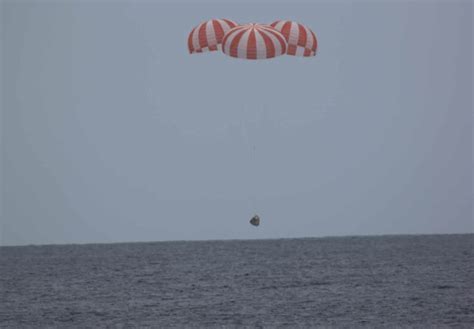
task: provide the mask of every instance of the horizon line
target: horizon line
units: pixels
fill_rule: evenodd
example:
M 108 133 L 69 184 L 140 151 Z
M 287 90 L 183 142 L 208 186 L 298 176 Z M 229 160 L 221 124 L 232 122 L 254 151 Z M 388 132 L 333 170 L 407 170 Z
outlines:
M 62 246 L 101 245 L 118 244 L 163 243 L 192 242 L 219 242 L 242 241 L 253 241 L 264 240 L 262 241 L 275 240 L 319 239 L 342 238 L 381 237 L 420 236 L 429 236 L 452 235 L 474 235 L 474 231 L 472 232 L 439 233 L 410 233 L 370 234 L 348 235 L 336 235 L 314 236 L 288 237 L 264 238 L 240 238 L 218 239 L 205 239 L 183 240 L 161 240 L 125 241 L 103 242 L 82 242 L 60 243 L 43 243 L 38 244 L 34 243 L 28 244 L 22 244 L 0 245 L 0 248 L 31 247 Z

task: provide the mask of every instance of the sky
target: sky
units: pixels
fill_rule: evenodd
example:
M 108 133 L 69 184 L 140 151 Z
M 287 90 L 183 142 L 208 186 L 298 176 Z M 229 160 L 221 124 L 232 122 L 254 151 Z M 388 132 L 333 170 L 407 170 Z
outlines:
M 1 206 L 0 245 L 144 241 L 312 237 L 341 235 L 473 233 L 472 190 L 472 2 L 471 1 L 397 1 L 275 2 L 261 1 L 221 2 L 95 1 L 1 2 L 2 111 L 1 116 Z M 318 56 L 310 58 L 283 56 L 268 60 L 250 61 L 234 59 L 219 52 L 189 55 L 186 38 L 194 26 L 209 18 L 229 18 L 241 23 L 255 22 L 270 23 L 278 19 L 294 20 L 309 26 L 319 38 Z M 256 213 L 262 218 L 260 227 L 252 227 L 248 221 Z

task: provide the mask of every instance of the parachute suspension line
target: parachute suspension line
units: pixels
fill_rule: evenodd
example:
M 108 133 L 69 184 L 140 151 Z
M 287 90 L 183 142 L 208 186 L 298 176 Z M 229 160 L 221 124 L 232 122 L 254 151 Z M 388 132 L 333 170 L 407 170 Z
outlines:
M 257 185 L 256 150 L 255 137 L 252 133 L 248 133 L 253 131 L 250 126 L 250 120 L 246 117 L 245 108 L 243 111 L 242 130 L 246 148 L 248 153 L 248 158 L 244 159 L 245 163 L 246 164 L 242 167 L 247 170 L 246 177 L 247 186 L 246 191 L 248 203 L 249 211 L 254 215 L 256 211 L 256 192 L 258 187 Z
M 258 143 L 258 115 L 256 110 L 252 108 L 252 118 L 253 116 L 252 125 L 252 141 L 251 150 L 252 156 L 253 188 L 252 211 L 254 215 L 258 213 L 257 208 L 257 192 L 259 188 L 258 180 L 259 168 L 257 154 L 256 150 Z
M 253 175 L 252 202 L 252 210 L 255 214 L 256 212 L 257 203 L 256 201 L 257 197 L 256 195 L 258 188 L 257 184 L 258 168 L 256 150 L 256 146 L 254 141 L 253 146 L 253 150 L 251 150 L 252 154 L 253 162 L 252 160 L 253 167 L 252 165 L 253 171 Z
M 255 109 L 251 112 L 253 113 L 252 130 L 253 133 L 251 141 L 252 141 L 251 146 L 252 166 L 253 186 L 252 211 L 254 215 L 258 214 L 259 209 L 258 208 L 258 192 L 261 188 L 260 179 L 261 172 L 260 165 L 260 157 L 257 153 L 257 149 L 259 148 L 259 139 L 260 133 L 259 128 L 259 112 Z

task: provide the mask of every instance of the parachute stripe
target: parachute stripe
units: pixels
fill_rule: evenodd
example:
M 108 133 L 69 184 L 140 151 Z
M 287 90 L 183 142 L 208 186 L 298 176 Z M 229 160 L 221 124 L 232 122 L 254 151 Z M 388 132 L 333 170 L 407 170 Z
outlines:
M 199 44 L 199 48 L 203 48 L 207 46 L 206 41 L 207 43 L 207 37 L 206 33 L 207 27 L 207 23 L 202 23 L 199 29 L 198 36 Z
M 290 23 L 290 29 L 287 41 L 290 44 L 298 45 L 299 41 L 299 28 L 297 24 L 294 24 Z
M 257 59 L 257 55 L 258 51 L 256 41 L 255 30 L 249 30 L 248 34 L 247 49 L 247 55 L 246 53 L 247 58 L 252 59 Z M 245 47 L 241 47 L 244 48 L 245 50 Z
M 255 46 L 256 52 L 256 59 L 262 59 L 266 58 L 267 54 L 266 49 L 265 42 L 262 35 L 262 32 L 257 30 L 255 34 L 256 40 Z
M 308 29 L 311 33 L 313 41 L 313 43 L 311 47 L 310 48 L 313 52 L 313 57 L 316 54 L 318 47 L 317 39 L 315 33 L 311 30 L 309 30 L 309 27 Z
M 298 32 L 299 36 L 297 42 L 298 45 L 301 46 L 306 47 L 307 45 L 307 35 L 306 28 L 300 24 L 298 24 Z
M 192 49 L 194 48 L 193 43 L 193 38 L 194 32 L 196 28 L 195 26 L 191 32 L 188 37 L 188 48 L 190 53 L 192 53 Z
M 222 21 L 224 21 L 227 25 L 225 29 L 227 30 L 231 30 L 230 29 L 237 26 L 238 24 L 233 21 L 226 19 L 222 19 Z
M 289 21 L 285 21 L 287 22 L 283 22 L 283 25 L 281 30 L 280 31 L 287 39 L 288 42 L 288 37 L 290 33 L 291 29 L 291 27 L 292 23 Z
M 213 24 L 213 21 L 211 20 L 206 23 L 206 40 L 208 44 L 210 49 L 212 48 L 210 47 L 215 47 L 217 44 L 216 36 Z
M 304 28 L 305 33 L 307 37 L 307 42 L 301 44 L 299 45 L 309 49 L 312 49 L 313 45 L 315 45 L 315 38 L 313 33 L 312 35 L 312 31 L 311 31 L 305 26 L 303 26 Z
M 215 34 L 215 36 L 216 44 L 220 44 L 216 41 L 218 40 L 222 40 L 223 37 L 225 33 L 224 34 L 224 30 L 221 23 L 220 25 L 219 22 L 221 20 L 213 20 L 212 23 Z
M 201 48 L 199 42 L 199 38 L 198 38 L 200 27 L 201 29 L 201 24 L 194 30 L 193 37 L 193 49 L 195 50 L 199 50 Z

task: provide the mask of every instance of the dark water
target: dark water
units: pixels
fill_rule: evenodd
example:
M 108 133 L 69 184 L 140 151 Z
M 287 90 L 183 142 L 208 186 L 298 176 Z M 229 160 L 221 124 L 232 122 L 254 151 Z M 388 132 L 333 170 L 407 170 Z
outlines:
M 474 235 L 439 235 L 435 236 L 400 236 L 234 241 L 139 243 L 125 244 L 6 247 L 0 248 L 0 328 L 35 327 L 82 327 L 162 327 L 166 328 L 209 327 L 352 327 L 474 327 Z

